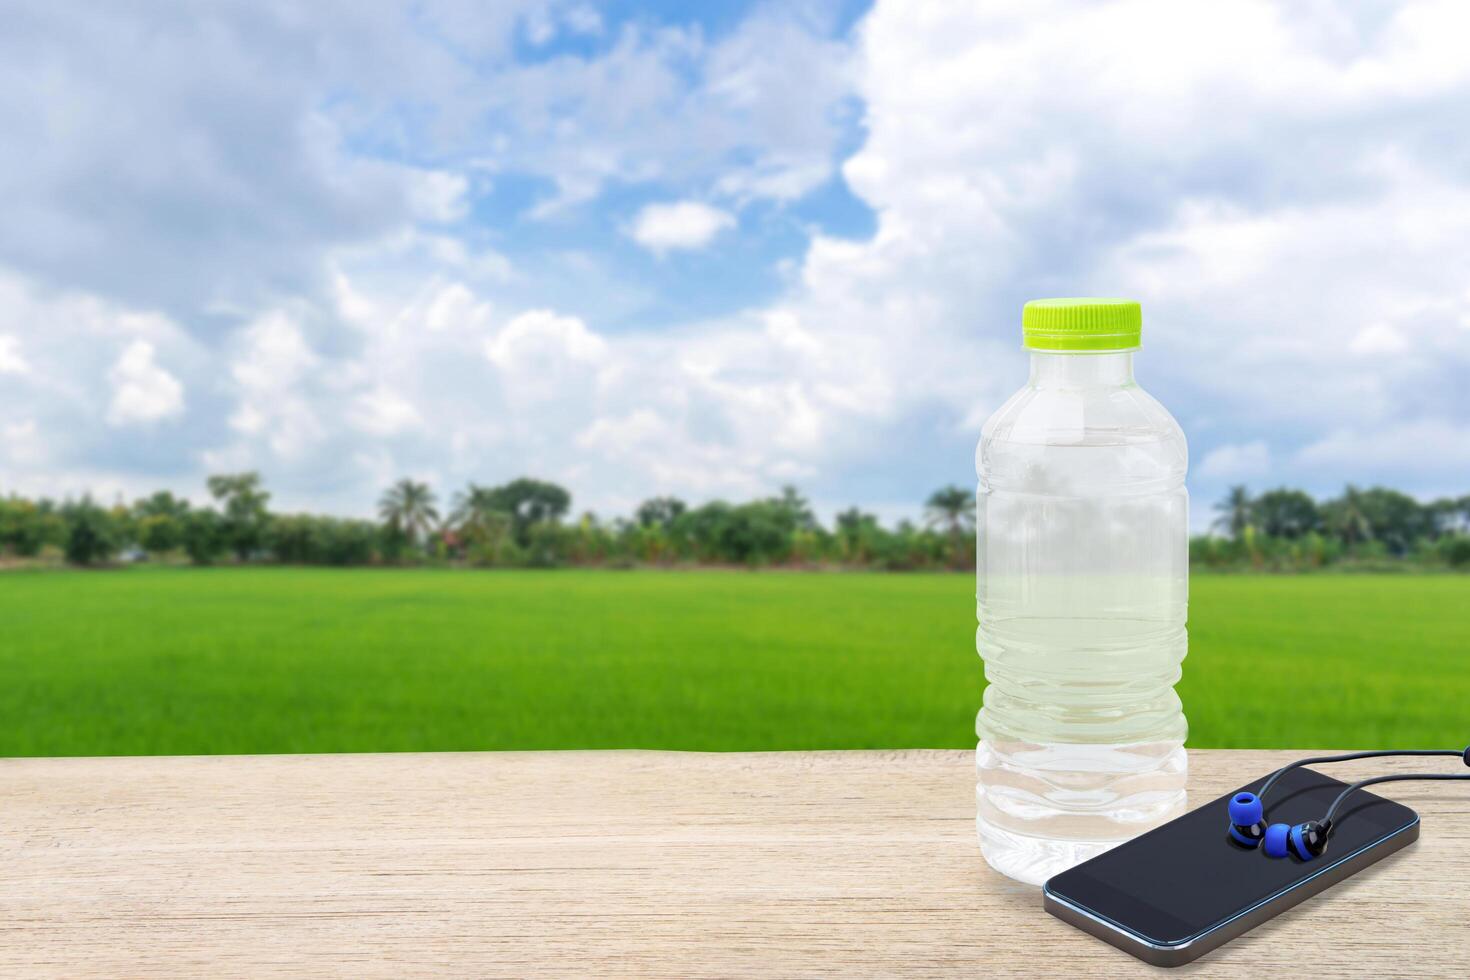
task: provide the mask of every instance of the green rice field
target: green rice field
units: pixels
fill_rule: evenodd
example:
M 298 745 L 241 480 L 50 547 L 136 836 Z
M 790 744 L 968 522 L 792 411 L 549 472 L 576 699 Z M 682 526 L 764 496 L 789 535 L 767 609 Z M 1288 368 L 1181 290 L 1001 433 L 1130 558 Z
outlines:
M 160 569 L 96 572 L 8 572 L 0 579 L 0 755 L 238 753 L 647 747 L 700 750 L 970 747 L 984 676 L 973 646 L 973 577 L 966 575 L 613 571 L 316 570 L 285 568 Z M 1191 647 L 1180 689 L 1191 724 L 1190 745 L 1202 747 L 1458 746 L 1470 741 L 1470 576 L 1320 574 L 1308 576 L 1196 576 L 1192 582 Z

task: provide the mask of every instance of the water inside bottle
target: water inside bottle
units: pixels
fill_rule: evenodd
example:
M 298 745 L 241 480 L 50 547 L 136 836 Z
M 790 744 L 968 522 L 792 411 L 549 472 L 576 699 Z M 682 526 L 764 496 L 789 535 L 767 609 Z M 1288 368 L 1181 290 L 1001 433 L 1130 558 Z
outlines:
M 1132 381 L 1131 353 L 1051 354 L 1033 353 L 1032 379 L 987 423 L 976 464 L 981 480 L 977 503 L 977 644 L 989 683 L 977 721 L 977 822 L 982 850 L 992 867 L 1033 884 L 1184 812 L 1186 721 L 1174 689 L 1187 648 L 1187 450 L 1177 422 Z

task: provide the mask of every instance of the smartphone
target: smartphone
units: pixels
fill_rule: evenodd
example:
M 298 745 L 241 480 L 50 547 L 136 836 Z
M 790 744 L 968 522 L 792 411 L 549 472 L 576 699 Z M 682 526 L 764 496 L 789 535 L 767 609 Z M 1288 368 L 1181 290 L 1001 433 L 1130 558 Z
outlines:
M 1266 776 L 1047 880 L 1043 890 L 1045 908 L 1053 915 L 1151 964 L 1170 967 L 1187 963 L 1413 842 L 1419 836 L 1419 816 L 1411 809 L 1362 790 L 1355 791 L 1337 811 L 1327 852 L 1306 863 L 1292 856 L 1275 859 L 1235 842 L 1228 834 L 1228 799 L 1238 792 L 1257 792 Z M 1303 767 L 1284 774 L 1264 800 L 1267 822 L 1294 824 L 1321 817 L 1346 784 Z

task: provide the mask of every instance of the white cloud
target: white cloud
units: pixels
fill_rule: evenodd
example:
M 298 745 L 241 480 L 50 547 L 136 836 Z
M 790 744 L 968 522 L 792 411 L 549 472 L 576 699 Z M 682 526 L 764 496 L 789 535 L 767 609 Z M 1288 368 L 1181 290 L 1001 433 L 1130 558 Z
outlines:
M 0 239 L 0 261 L 39 281 L 164 311 L 202 332 L 219 324 L 191 318 L 200 307 L 225 306 L 252 315 L 284 294 L 305 295 L 318 287 L 324 258 L 335 250 L 469 218 L 469 189 L 486 190 L 506 175 L 556 187 L 536 211 L 544 215 L 595 199 L 611 180 L 708 190 L 734 172 L 751 171 L 732 193 L 784 197 L 805 193 L 831 175 L 850 93 L 846 42 L 831 39 L 834 18 L 818 8 L 757 7 L 733 26 L 712 33 L 636 15 L 609 31 L 595 5 L 559 0 L 505 0 L 486 7 L 449 0 L 414 2 L 310 5 L 286 16 L 268 4 L 197 11 L 177 2 L 88 12 L 47 4 L 7 23 L 7 57 L 0 60 L 1 129 L 34 151 L 0 158 L 0 187 L 10 188 Z M 577 36 L 589 51 L 522 60 L 518 40 L 548 41 L 560 33 Z M 152 54 L 143 62 L 129 55 L 144 47 Z
M 606 343 L 588 329 L 579 318 L 558 315 L 552 310 L 532 310 L 516 316 L 495 336 L 485 343 L 485 355 L 499 367 L 507 371 L 530 375 L 543 371 L 554 371 L 558 364 L 565 362 L 595 364 L 603 359 L 606 351 Z
M 1338 428 L 1302 448 L 1296 455 L 1296 461 L 1307 470 L 1330 473 L 1337 479 L 1345 481 L 1364 481 L 1384 478 L 1401 480 L 1441 476 L 1462 480 L 1470 471 L 1470 425 L 1436 418 L 1417 418 L 1366 428 Z
M 556 25 L 548 11 L 538 10 L 531 13 L 527 20 L 525 31 L 527 39 L 531 44 L 538 47 L 543 46 L 550 42 L 556 35 Z
M 128 345 L 108 372 L 113 394 L 106 416 L 107 424 L 114 426 L 149 424 L 181 415 L 184 409 L 184 391 L 178 379 L 156 363 L 153 345 L 145 340 L 137 340 Z
M 237 392 L 237 406 L 228 424 L 243 437 L 262 440 L 274 455 L 288 459 L 299 458 L 310 448 L 320 443 L 327 433 L 314 402 L 312 376 L 322 362 L 308 344 L 297 322 L 285 312 L 274 311 L 259 318 L 247 328 L 230 370 Z
M 601 16 L 595 8 L 589 4 L 581 3 L 571 7 L 563 13 L 563 21 L 571 31 L 578 34 L 589 35 L 596 35 L 602 33 L 603 23 Z
M 1409 345 L 1401 332 L 1391 324 L 1379 322 L 1367 325 L 1358 330 L 1349 345 L 1351 353 L 1368 355 L 1381 354 L 1398 354 L 1408 349 Z
M 361 430 L 377 437 L 390 437 L 419 428 L 424 422 L 413 403 L 391 389 L 380 386 L 358 396 L 352 422 Z
M 530 472 L 566 482 L 578 495 L 579 506 L 625 507 L 653 492 L 737 496 L 761 493 L 782 481 L 815 477 L 829 435 L 827 406 L 850 396 L 838 378 L 808 388 L 788 376 L 793 369 L 822 369 L 823 349 L 790 311 L 714 323 L 676 334 L 601 334 L 580 318 L 550 309 L 532 309 L 498 323 L 485 316 L 444 315 L 444 310 L 488 311 L 479 293 L 459 282 L 394 298 L 345 277 L 337 292 L 350 296 L 359 322 L 385 325 L 364 333 L 360 355 L 337 370 L 336 398 L 352 397 L 347 424 L 359 430 L 382 421 L 374 449 L 350 457 L 363 460 L 362 480 L 392 469 L 432 474 L 447 487 Z M 429 423 L 409 428 L 370 416 L 366 404 L 386 392 Z M 329 441 L 335 422 L 330 409 L 319 414 Z
M 574 478 L 607 470 L 625 494 L 643 493 L 643 474 L 577 447 L 577 437 L 603 417 L 615 422 L 645 410 L 663 418 L 685 459 L 708 463 L 699 485 L 747 487 L 794 465 L 786 448 L 772 462 L 753 444 L 774 426 L 786 446 L 811 440 L 810 398 L 783 375 L 780 361 L 812 356 L 767 340 L 761 316 L 712 324 L 698 336 L 660 337 L 624 322 L 616 335 L 565 309 L 588 296 L 623 312 L 648 304 L 649 285 L 626 279 L 582 242 L 526 262 L 514 214 L 491 225 L 470 208 L 472 198 L 515 181 L 556 187 L 539 214 L 594 200 L 610 182 L 645 185 L 672 202 L 709 200 L 690 220 L 644 228 L 661 249 L 690 248 L 735 225 L 733 211 L 758 198 L 793 200 L 832 176 L 838 139 L 850 122 L 849 47 L 820 8 L 764 6 L 719 29 L 660 24 L 658 17 L 612 18 L 585 2 L 522 0 L 472 9 L 452 0 L 276 15 L 268 6 L 216 17 L 169 5 L 83 17 L 53 5 L 8 27 L 10 58 L 0 59 L 0 92 L 30 93 L 19 102 L 0 97 L 0 126 L 42 149 L 0 160 L 8 219 L 0 233 L 0 371 L 0 414 L 26 418 L 53 453 L 55 470 L 107 487 L 221 466 L 263 468 L 279 495 L 340 501 L 392 464 L 456 479 L 538 467 Z M 108 426 L 181 417 L 190 422 L 127 444 L 109 437 Z M 524 40 L 576 34 L 578 51 L 524 59 Z M 36 104 L 68 124 L 55 132 L 37 130 Z M 157 56 L 128 66 L 124 52 L 145 43 Z M 497 310 L 532 310 L 506 321 Z
M 443 171 L 414 171 L 408 186 L 409 201 L 414 214 L 422 220 L 438 223 L 446 223 L 460 220 L 468 213 L 469 207 L 467 196 L 469 182 L 463 175 Z
M 825 37 L 831 25 L 813 6 L 772 4 L 758 8 L 726 36 L 711 42 L 697 29 L 624 26 L 611 50 L 586 62 L 560 58 L 551 66 L 528 66 L 507 73 L 489 109 L 497 124 L 532 138 L 494 142 L 481 157 L 492 170 L 531 170 L 552 176 L 559 190 L 533 212 L 537 217 L 551 217 L 569 206 L 592 200 L 609 181 L 720 184 L 722 192 L 739 198 L 770 197 L 785 200 L 808 192 L 830 176 L 852 86 L 847 43 Z
M 641 209 L 635 218 L 629 231 L 630 236 L 641 245 L 657 253 L 673 250 L 699 249 L 709 244 L 720 232 L 734 227 L 736 223 L 734 216 L 728 212 L 697 201 L 680 201 L 671 203 L 650 204 Z
M 89 14 L 47 3 L 6 21 L 6 52 L 0 66 L 0 129 L 31 150 L 0 156 L 0 187 L 6 187 L 6 220 L 0 227 L 0 262 L 50 286 L 92 292 L 128 306 L 165 310 L 181 319 L 212 303 L 251 307 L 268 294 L 309 290 L 324 251 L 345 242 L 392 233 L 406 225 L 413 168 L 361 160 L 344 145 L 354 122 L 328 113 L 329 104 L 363 107 L 364 61 L 381 54 L 399 19 L 355 5 L 282 17 L 264 7 L 197 13 L 180 4 L 159 3 L 144 11 L 113 6 Z M 438 74 L 402 32 L 399 55 L 382 63 L 424 79 Z
M 869 138 L 842 168 L 852 188 L 878 212 L 878 232 L 861 244 L 816 240 L 802 269 L 803 292 L 785 302 L 829 348 L 871 344 L 864 366 L 877 390 L 894 392 L 883 416 L 914 417 L 927 393 L 949 414 L 975 426 L 1024 376 L 1014 350 L 1019 306 L 1040 295 L 1137 295 L 1146 311 L 1139 377 L 1208 446 L 1193 478 L 1204 489 L 1272 466 L 1265 440 L 1299 446 L 1348 423 L 1377 431 L 1414 411 L 1453 431 L 1470 413 L 1453 376 L 1470 370 L 1470 342 L 1454 325 L 1467 311 L 1459 269 L 1470 265 L 1470 183 L 1456 166 L 1470 140 L 1441 136 L 1444 106 L 1470 98 L 1470 67 L 1451 53 L 1467 12 L 1458 5 L 1404 3 L 1361 22 L 1323 9 L 1286 4 L 1056 4 L 1040 17 L 1031 4 L 879 3 L 861 29 L 860 62 Z M 1290 457 L 1282 479 L 1304 476 L 1299 463 L 1321 453 Z M 938 371 L 905 355 L 919 349 Z
M 832 167 L 824 160 L 788 161 L 769 159 L 760 163 L 739 169 L 721 176 L 715 184 L 716 192 L 742 202 L 762 198 L 784 201 L 792 201 L 800 198 L 820 185 L 830 176 Z
M 174 453 L 188 453 L 195 427 L 181 421 L 199 410 L 200 400 L 188 380 L 203 360 L 199 349 L 176 323 L 158 312 L 120 305 L 76 291 L 54 291 L 0 266 L 0 336 L 14 337 L 19 343 L 0 347 L 21 357 L 27 370 L 0 375 L 0 421 L 6 427 L 0 453 L 0 481 L 8 491 L 64 496 L 90 492 L 99 495 L 166 483 L 157 470 L 173 470 Z M 120 438 L 120 426 L 150 427 L 146 438 Z
M 607 358 L 607 343 L 576 317 L 559 315 L 550 310 L 532 310 L 516 316 L 484 344 L 485 357 L 498 369 L 499 388 L 517 417 L 512 421 L 528 431 L 544 427 L 547 420 L 542 413 L 549 407 L 555 407 L 559 418 L 594 410 L 598 375 Z
M 1206 455 L 1200 464 L 1198 471 L 1199 475 L 1222 480 L 1239 481 L 1263 476 L 1270 472 L 1271 455 L 1267 444 L 1260 440 L 1242 444 L 1228 444 L 1215 448 Z
M 423 318 L 424 326 L 431 331 L 442 332 L 458 329 L 481 327 L 488 325 L 492 310 L 490 304 L 477 298 L 465 284 L 454 282 L 443 286 L 432 297 Z
M 45 446 L 34 419 L 22 419 L 0 425 L 0 459 L 7 467 L 17 470 L 38 468 L 47 462 Z
M 30 372 L 30 365 L 21 354 L 19 338 L 12 335 L 0 335 L 0 374 L 25 374 Z
M 254 392 L 285 392 L 294 387 L 304 374 L 318 363 L 318 358 L 308 345 L 295 321 L 284 312 L 276 311 L 267 314 L 253 323 L 245 332 L 245 352 L 233 365 L 231 374 L 243 389 Z
M 0 121 L 44 153 L 0 161 L 11 221 L 1 233 L 0 317 L 0 417 L 25 420 L 67 473 L 227 464 L 257 466 L 307 500 L 372 499 L 368 483 L 398 468 L 454 484 L 533 472 L 570 483 L 583 506 L 614 507 L 650 492 L 739 496 L 798 478 L 814 492 L 882 507 L 967 476 L 977 425 L 1026 377 L 1017 324 L 1021 303 L 1038 295 L 1137 294 L 1146 310 L 1139 379 L 1179 417 L 1197 449 L 1196 500 L 1234 479 L 1462 481 L 1470 416 L 1470 299 L 1461 270 L 1470 267 L 1470 135 L 1453 114 L 1470 96 L 1465 4 L 1404 2 L 1370 10 L 1286 3 L 979 3 L 879 2 L 848 43 L 796 6 L 766 6 L 724 33 L 587 17 L 578 5 L 415 6 L 417 27 L 373 4 L 292 18 L 230 19 L 194 50 L 187 16 L 158 13 L 159 57 L 131 76 L 114 63 L 144 29 L 126 12 L 83 18 L 48 7 L 50 46 L 14 41 L 18 58 L 0 62 L 0 93 L 55 78 L 46 104 L 77 125 L 49 142 L 34 132 L 32 107 L 0 102 Z M 700 248 L 793 219 L 766 203 L 797 199 L 829 179 L 852 92 L 863 99 L 861 143 L 841 165 L 848 188 L 874 213 L 876 231 L 861 240 L 817 234 L 766 299 L 736 297 L 737 312 L 668 327 L 632 315 L 675 268 L 641 282 L 562 223 L 530 228 L 467 208 L 473 195 L 515 182 L 555 185 L 542 216 L 593 201 L 612 183 L 658 199 L 624 233 L 653 251 Z M 111 359 L 137 341 L 189 393 L 189 422 L 127 457 L 108 431 Z M 530 28 L 604 32 L 605 39 L 516 63 Z M 177 83 L 219 64 L 206 94 Z M 613 214 L 572 215 L 605 227 Z

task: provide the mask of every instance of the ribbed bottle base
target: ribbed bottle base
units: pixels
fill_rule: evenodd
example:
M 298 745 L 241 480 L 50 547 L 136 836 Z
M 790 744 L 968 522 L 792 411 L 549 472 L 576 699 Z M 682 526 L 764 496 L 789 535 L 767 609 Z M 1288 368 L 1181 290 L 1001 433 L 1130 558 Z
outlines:
M 1002 874 L 1027 884 L 1040 885 L 1054 875 L 1083 862 L 1123 842 L 1119 840 L 1093 841 L 1060 841 L 1017 834 L 988 825 L 983 818 L 977 816 L 977 827 L 982 854 L 989 865 Z
M 1018 880 L 1035 884 L 1185 812 L 1187 758 L 1180 742 L 1119 745 L 1042 745 L 1012 742 L 994 745 L 983 740 L 977 748 L 977 827 L 983 854 L 994 869 Z

